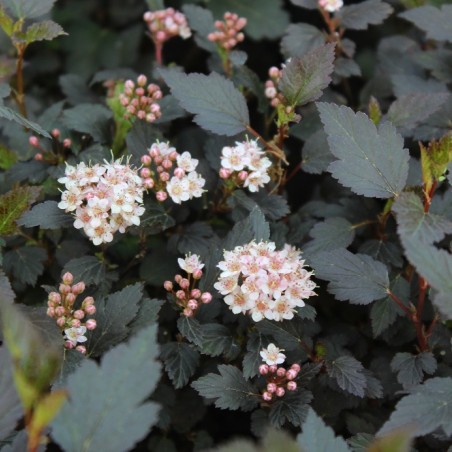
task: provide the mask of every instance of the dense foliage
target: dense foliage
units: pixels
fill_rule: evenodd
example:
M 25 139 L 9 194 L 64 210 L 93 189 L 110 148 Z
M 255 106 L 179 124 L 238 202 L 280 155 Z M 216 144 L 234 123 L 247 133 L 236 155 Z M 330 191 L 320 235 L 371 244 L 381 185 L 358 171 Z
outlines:
M 452 6 L 440 0 L 367 0 L 342 4 L 342 0 L 182 0 L 165 3 L 161 0 L 0 0 L 0 325 L 0 449 L 6 451 L 62 450 L 66 451 L 191 450 L 257 451 L 300 450 L 305 452 L 447 450 L 452 437 L 452 175 Z

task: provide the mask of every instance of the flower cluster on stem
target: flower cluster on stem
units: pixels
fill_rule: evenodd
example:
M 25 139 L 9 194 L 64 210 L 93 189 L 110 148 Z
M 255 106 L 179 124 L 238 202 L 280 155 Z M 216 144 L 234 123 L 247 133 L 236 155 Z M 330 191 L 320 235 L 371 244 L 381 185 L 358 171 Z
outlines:
M 68 272 L 62 276 L 62 282 L 59 287 L 59 292 L 51 292 L 48 297 L 48 302 L 47 315 L 55 319 L 58 326 L 64 332 L 65 348 L 74 349 L 84 354 L 86 353 L 86 349 L 84 345 L 79 345 L 87 341 L 85 334 L 87 330 L 94 330 L 96 327 L 96 320 L 88 317 L 94 315 L 96 310 L 93 297 L 89 296 L 84 299 L 79 307 L 75 308 L 77 296 L 83 293 L 85 289 L 85 284 L 81 282 L 73 284 L 74 278 L 72 274 Z
M 214 24 L 217 31 L 209 33 L 207 37 L 209 41 L 217 43 L 218 46 L 228 51 L 235 47 L 238 43 L 243 41 L 245 37 L 243 32 L 241 30 L 247 25 L 247 18 L 240 18 L 237 14 L 229 12 L 224 12 L 223 21 L 217 20 Z
M 235 247 L 233 251 L 224 251 L 224 260 L 219 262 L 218 266 L 221 271 L 219 279 L 214 285 L 220 294 L 224 296 L 224 300 L 234 314 L 249 314 L 255 322 L 265 319 L 279 321 L 292 319 L 296 308 L 306 305 L 303 300 L 315 295 L 314 289 L 316 285 L 310 278 L 314 273 L 306 269 L 299 250 L 286 244 L 282 250 L 276 250 L 275 242 L 263 242 L 257 243 L 253 241 L 247 245 Z
M 284 363 L 286 356 L 280 352 L 285 351 L 275 346 L 272 342 L 268 347 L 261 350 L 260 354 L 265 364 L 262 364 L 259 368 L 259 373 L 266 377 L 266 384 L 264 392 L 262 394 L 262 399 L 266 402 L 270 402 L 284 396 L 287 391 L 295 391 L 297 388 L 297 383 L 294 381 L 297 377 L 301 369 L 300 365 L 294 364 L 288 369 L 285 367 L 279 365 Z
M 161 114 L 160 106 L 158 102 L 162 97 L 162 93 L 159 86 L 152 83 L 148 84 L 146 75 L 140 75 L 135 83 L 133 80 L 127 80 L 124 85 L 124 91 L 119 94 L 119 100 L 121 104 L 125 109 L 124 118 L 130 120 L 137 118 L 151 123 L 160 118 Z
M 202 269 L 204 265 L 200 260 L 199 256 L 194 254 L 189 254 L 183 259 L 179 257 L 178 262 L 181 269 L 188 273 L 186 278 L 179 274 L 175 275 L 174 282 L 168 280 L 164 282 L 164 286 L 165 290 L 173 295 L 177 305 L 182 309 L 182 314 L 187 317 L 192 317 L 201 305 L 210 303 L 212 299 L 212 295 L 208 292 L 203 292 L 196 286 L 203 274 Z
M 252 192 L 256 192 L 267 183 L 271 180 L 267 170 L 272 164 L 269 158 L 265 156 L 265 152 L 260 148 L 256 140 L 249 140 L 242 142 L 236 142 L 236 146 L 232 147 L 229 146 L 223 147 L 221 154 L 221 168 L 219 172 L 220 177 L 226 181 L 230 181 L 235 186 L 243 186 Z
M 62 200 L 57 206 L 67 212 L 72 212 L 75 218 L 74 227 L 78 229 L 83 229 L 90 240 L 96 245 L 113 241 L 113 234 L 118 231 L 123 234 L 130 225 L 140 225 L 140 217 L 145 212 L 142 205 L 144 187 L 136 169 L 122 163 L 122 158 L 110 163 L 106 161 L 102 164 L 88 165 L 82 162 L 75 166 L 67 165 L 64 177 L 57 180 L 61 183 L 66 185 L 66 190 L 62 192 Z
M 189 152 L 178 153 L 175 148 L 164 142 L 157 142 L 152 144 L 147 154 L 143 155 L 141 159 L 143 167 L 140 171 L 143 185 L 146 189 L 150 189 L 155 192 L 157 200 L 161 202 L 165 201 L 169 196 L 174 203 L 180 204 L 193 198 L 201 197 L 204 192 L 205 179 L 196 171 L 199 161 L 193 158 Z

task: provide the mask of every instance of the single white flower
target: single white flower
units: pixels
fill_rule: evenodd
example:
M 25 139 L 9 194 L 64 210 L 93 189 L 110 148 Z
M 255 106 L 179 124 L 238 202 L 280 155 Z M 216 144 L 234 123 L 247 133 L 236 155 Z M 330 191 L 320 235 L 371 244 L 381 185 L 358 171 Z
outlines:
M 186 255 L 185 259 L 180 258 L 178 259 L 178 263 L 181 269 L 191 274 L 192 273 L 196 270 L 201 270 L 204 266 L 204 264 L 200 261 L 200 257 L 195 254 L 191 254 L 193 255 Z
M 65 339 L 69 341 L 76 347 L 77 343 L 82 343 L 87 341 L 87 338 L 83 335 L 85 334 L 87 330 L 85 326 L 81 326 L 79 327 L 75 327 L 69 328 L 64 330 L 65 335 Z
M 267 348 L 265 348 L 260 351 L 260 355 L 265 363 L 268 365 L 275 365 L 282 364 L 287 356 L 280 352 L 285 350 L 277 347 L 272 343 L 270 343 Z

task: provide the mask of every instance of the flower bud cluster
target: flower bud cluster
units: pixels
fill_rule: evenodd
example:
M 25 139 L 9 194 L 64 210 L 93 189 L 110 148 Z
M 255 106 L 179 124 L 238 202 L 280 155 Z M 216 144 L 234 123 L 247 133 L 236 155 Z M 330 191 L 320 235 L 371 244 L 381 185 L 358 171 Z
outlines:
M 247 245 L 235 247 L 233 251 L 224 251 L 224 260 L 219 262 L 218 266 L 221 271 L 220 276 L 214 287 L 224 296 L 224 300 L 234 314 L 249 314 L 255 322 L 265 319 L 279 321 L 292 319 L 296 308 L 306 305 L 303 300 L 315 295 L 314 289 L 316 285 L 310 278 L 314 272 L 305 270 L 304 260 L 301 259 L 301 252 L 295 248 L 286 244 L 283 249 L 278 251 L 274 242 L 263 242 L 257 243 L 253 241 Z
M 278 86 L 282 76 L 282 71 L 285 66 L 283 63 L 281 70 L 274 66 L 270 68 L 268 72 L 270 79 L 265 82 L 265 96 L 271 100 L 271 106 L 276 107 L 280 104 L 285 104 L 286 100 L 282 93 L 278 91 Z
M 84 292 L 85 288 L 85 284 L 81 282 L 73 284 L 74 279 L 72 274 L 68 272 L 62 276 L 62 282 L 59 287 L 59 292 L 51 292 L 48 297 L 48 302 L 47 315 L 55 319 L 58 326 L 64 332 L 65 348 L 74 349 L 84 354 L 87 352 L 85 346 L 79 344 L 87 341 L 85 334 L 87 330 L 94 330 L 96 327 L 96 320 L 91 318 L 86 318 L 95 314 L 96 310 L 93 297 L 85 297 L 80 306 L 76 310 L 75 303 L 78 295 Z
M 267 170 L 272 164 L 269 158 L 265 157 L 265 152 L 259 146 L 256 139 L 251 141 L 237 142 L 235 147 L 226 146 L 222 148 L 221 163 L 221 168 L 219 172 L 220 177 L 225 180 L 232 180 L 236 186 L 242 186 L 249 189 L 250 192 L 256 192 L 267 183 L 271 180 Z
M 209 41 L 217 43 L 218 46 L 228 51 L 244 40 L 245 36 L 241 30 L 247 25 L 247 18 L 241 18 L 236 14 L 227 11 L 224 15 L 224 21 L 215 21 L 214 25 L 217 31 L 209 33 L 207 37 Z
M 126 119 L 130 119 L 137 118 L 152 123 L 161 116 L 160 106 L 158 102 L 162 97 L 162 93 L 158 85 L 151 83 L 147 85 L 147 77 L 141 74 L 138 78 L 136 83 L 131 80 L 127 80 L 124 85 L 124 90 L 119 96 L 119 100 L 121 104 L 126 110 L 124 117 Z
M 178 153 L 174 147 L 170 147 L 169 143 L 157 142 L 152 144 L 147 154 L 143 155 L 141 159 L 143 166 L 140 172 L 143 185 L 146 189 L 152 189 L 156 194 L 157 200 L 161 202 L 165 201 L 169 195 L 173 202 L 178 204 L 196 197 L 201 197 L 204 191 L 205 180 L 196 170 L 199 160 L 193 158 L 189 152 Z
M 144 14 L 143 19 L 147 24 L 151 39 L 157 43 L 162 43 L 173 37 L 178 36 L 184 39 L 188 39 L 191 35 L 191 31 L 187 23 L 185 15 L 178 11 L 172 8 L 168 8 L 164 10 L 148 11 Z
M 48 150 L 42 146 L 38 137 L 34 135 L 31 135 L 28 140 L 30 145 L 37 150 L 34 159 L 40 161 L 47 161 L 52 162 L 55 160 L 55 156 L 54 152 Z M 72 141 L 68 138 L 64 138 L 63 141 L 60 141 L 61 132 L 58 128 L 54 128 L 51 132 L 51 134 L 54 140 L 52 141 L 53 150 L 56 151 L 67 149 L 72 146 Z
M 343 0 L 318 0 L 319 7 L 331 13 L 337 11 L 341 9 L 343 5 Z
M 65 184 L 66 190 L 62 192 L 62 200 L 57 206 L 67 212 L 72 212 L 75 218 L 74 227 L 78 229 L 83 229 L 90 240 L 96 245 L 113 241 L 113 234 L 118 231 L 123 234 L 128 226 L 140 224 L 140 217 L 145 212 L 142 205 L 144 187 L 136 169 L 122 163 L 122 158 L 111 163 L 97 164 L 89 166 L 82 162 L 76 166 L 66 165 L 65 177 L 58 179 L 60 183 Z
M 168 280 L 164 282 L 164 288 L 174 296 L 177 305 L 181 307 L 183 315 L 187 317 L 192 317 L 201 305 L 210 303 L 212 299 L 212 295 L 208 292 L 203 292 L 196 287 L 197 283 L 203 275 L 202 269 L 204 265 L 200 260 L 199 255 L 186 255 L 185 259 L 179 258 L 178 263 L 181 269 L 188 273 L 186 278 L 179 274 L 174 277 L 175 284 L 171 281 Z
M 261 350 L 260 354 L 266 364 L 262 364 L 259 368 L 259 373 L 266 377 L 266 385 L 265 390 L 262 394 L 262 398 L 265 402 L 269 402 L 275 399 L 275 397 L 281 397 L 285 395 L 286 391 L 295 391 L 297 388 L 297 384 L 294 380 L 296 379 L 301 368 L 298 364 L 294 364 L 288 369 L 283 366 L 278 365 L 284 363 L 286 356 L 280 351 L 285 351 L 275 346 L 272 342 L 268 347 Z

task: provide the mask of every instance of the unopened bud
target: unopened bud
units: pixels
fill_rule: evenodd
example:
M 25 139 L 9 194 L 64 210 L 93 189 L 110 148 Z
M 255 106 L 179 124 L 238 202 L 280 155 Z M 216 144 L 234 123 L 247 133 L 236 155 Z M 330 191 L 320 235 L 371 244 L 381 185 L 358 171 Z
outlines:
M 193 278 L 197 280 L 201 279 L 201 278 L 203 274 L 202 270 L 200 269 L 195 269 L 193 272 Z
M 94 298 L 90 296 L 86 296 L 82 303 L 82 309 L 85 309 L 87 306 L 95 304 L 94 303 Z
M 212 301 L 212 297 L 211 293 L 207 292 L 204 292 L 201 296 L 201 301 L 206 304 L 210 303 Z
M 190 308 L 186 308 L 183 310 L 183 314 L 187 317 L 191 317 L 193 316 L 193 312 Z
M 46 310 L 47 316 L 48 316 L 53 318 L 55 315 L 55 309 L 52 307 L 48 307 L 47 312 Z
M 74 278 L 72 274 L 70 272 L 66 272 L 62 277 L 62 280 L 64 284 L 68 285 L 72 285 L 73 283 Z
M 269 371 L 269 366 L 265 364 L 259 366 L 259 373 L 262 375 L 267 375 Z
M 85 355 L 87 350 L 86 351 L 86 347 L 82 345 L 78 345 L 75 349 L 76 350 L 84 355 Z
M 79 319 L 72 319 L 71 322 L 71 327 L 78 328 L 81 326 L 81 323 Z
M 76 284 L 72 287 L 72 293 L 74 293 L 76 295 L 81 294 L 85 289 L 85 283 L 81 281 L 82 282 L 80 282 Z
M 85 307 L 84 310 L 87 315 L 94 315 L 96 311 L 96 307 L 93 305 L 89 305 Z
M 76 295 L 72 293 L 70 293 L 66 295 L 65 298 L 66 304 L 67 302 L 70 306 L 71 305 L 75 302 L 76 298 Z
M 221 168 L 219 172 L 219 174 L 220 178 L 224 179 L 228 179 L 231 175 L 232 173 L 229 169 L 223 168 Z
M 37 137 L 35 136 L 30 136 L 29 139 L 29 144 L 34 147 L 39 147 L 39 141 Z
M 176 293 L 176 297 L 181 300 L 184 300 L 186 297 L 185 291 L 181 290 L 178 290 Z
M 64 307 L 60 306 L 59 306 L 55 308 L 55 315 L 58 317 L 64 316 L 66 311 Z
M 262 395 L 263 400 L 266 401 L 271 401 L 273 397 L 274 396 L 270 393 L 266 391 Z
M 281 377 L 285 376 L 286 372 L 286 369 L 282 367 L 279 367 L 276 372 L 277 376 Z
M 150 169 L 145 167 L 140 170 L 140 176 L 145 179 L 150 177 L 151 176 L 151 172 Z M 150 160 L 150 158 L 148 155 L 147 158 L 148 156 Z M 147 156 L 142 156 L 145 157 Z
M 193 310 L 196 310 L 198 307 L 198 302 L 196 300 L 192 299 L 190 299 L 187 304 L 187 307 Z
M 73 313 L 73 317 L 76 319 L 82 320 L 85 316 L 85 312 L 82 310 L 77 310 Z
M 202 294 L 201 290 L 200 290 L 196 288 L 196 289 L 191 290 L 190 295 L 192 298 L 196 299 L 200 298 L 201 294 Z
M 59 291 L 60 293 L 65 295 L 71 292 L 71 287 L 68 285 L 64 284 L 60 284 L 59 287 Z
M 179 283 L 180 287 L 185 290 L 189 288 L 190 284 L 189 280 L 185 278 L 182 278 Z
M 180 282 L 183 278 L 180 274 L 176 274 L 174 278 L 175 281 L 178 285 Z
M 297 388 L 297 383 L 294 381 L 289 381 L 286 386 L 287 390 L 292 391 L 296 390 Z
M 293 369 L 289 369 L 286 373 L 286 377 L 288 380 L 292 380 L 296 378 L 298 373 L 294 370 Z
M 67 138 L 63 140 L 63 147 L 66 148 L 70 148 L 72 144 L 72 143 L 71 139 Z
M 177 167 L 174 171 L 174 176 L 180 179 L 184 177 L 185 176 L 185 172 L 183 168 Z
M 277 389 L 277 385 L 274 383 L 268 383 L 267 386 L 267 391 L 270 393 L 275 393 L 275 392 Z
M 61 297 L 60 293 L 55 292 L 51 292 L 49 295 L 49 301 L 57 305 L 61 303 Z
M 164 285 L 165 290 L 170 291 L 174 290 L 173 289 L 173 283 L 171 281 L 167 280 L 166 282 L 165 280 L 163 287 Z
M 162 191 L 158 191 L 156 194 L 156 199 L 160 202 L 164 202 L 167 198 L 168 196 L 166 192 Z
M 94 319 L 88 319 L 85 324 L 87 330 L 94 330 L 96 328 L 97 324 L 96 320 Z
M 141 162 L 145 165 L 150 165 L 152 162 L 152 158 L 148 155 L 143 155 L 141 158 Z
M 291 369 L 295 370 L 298 374 L 299 371 L 300 373 L 301 367 L 300 365 L 295 363 L 296 364 L 292 364 L 291 367 Z
M 276 372 L 278 367 L 276 366 L 278 365 L 270 365 L 269 368 L 269 373 L 274 373 Z
M 281 397 L 284 396 L 285 392 L 284 388 L 280 387 L 278 387 L 275 392 L 275 393 L 277 397 Z
M 70 341 L 66 341 L 65 344 L 65 348 L 69 349 L 73 349 L 74 348 L 74 344 Z
M 43 160 L 43 156 L 42 153 L 36 153 L 34 157 L 35 160 L 37 161 L 41 161 Z
M 244 181 L 246 180 L 248 176 L 248 172 L 246 171 L 240 171 L 238 174 L 238 179 L 243 182 Z
M 60 135 L 60 130 L 56 128 L 54 128 L 51 132 L 51 133 L 54 138 L 58 138 Z
M 59 318 L 58 317 L 56 321 L 57 325 L 61 328 L 64 328 L 66 324 L 66 318 L 64 317 L 60 317 Z

